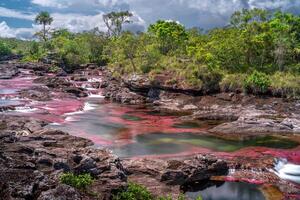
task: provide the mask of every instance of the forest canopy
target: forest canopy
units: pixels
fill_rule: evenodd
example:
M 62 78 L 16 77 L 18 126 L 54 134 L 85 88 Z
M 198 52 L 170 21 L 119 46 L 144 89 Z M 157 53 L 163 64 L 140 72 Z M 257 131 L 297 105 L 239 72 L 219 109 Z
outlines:
M 170 79 L 170 84 L 179 84 L 202 89 L 203 93 L 224 92 L 243 92 L 260 95 L 269 95 L 287 97 L 300 98 L 300 17 L 296 15 L 279 11 L 275 12 L 260 9 L 244 10 L 233 13 L 228 26 L 205 31 L 195 28 L 188 29 L 178 22 L 160 20 L 153 24 L 144 32 L 134 33 L 122 30 L 122 25 L 130 22 L 131 13 L 127 11 L 119 13 L 110 13 L 104 16 L 108 26 L 109 33 L 101 32 L 97 29 L 82 33 L 72 33 L 67 30 L 55 30 L 48 34 L 46 26 L 51 26 L 52 18 L 44 13 L 48 20 L 37 20 L 38 23 L 43 24 L 43 28 L 40 41 L 19 41 L 11 39 L 0 39 L 0 54 L 7 54 L 11 51 L 23 55 L 23 61 L 39 61 L 50 55 L 52 59 L 57 60 L 57 65 L 67 70 L 71 70 L 82 64 L 90 62 L 109 66 L 115 77 L 131 74 L 143 74 L 153 77 L 158 74 L 166 74 Z

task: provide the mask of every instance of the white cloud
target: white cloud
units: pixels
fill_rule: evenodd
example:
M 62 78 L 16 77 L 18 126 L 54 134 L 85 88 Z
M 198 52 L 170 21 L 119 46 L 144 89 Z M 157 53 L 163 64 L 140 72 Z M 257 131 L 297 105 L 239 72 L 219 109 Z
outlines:
M 102 19 L 102 13 L 100 13 L 96 15 L 89 15 L 71 14 L 67 14 L 53 13 L 52 16 L 54 20 L 52 26 L 54 28 L 66 28 L 73 32 L 79 32 L 87 30 L 90 30 L 96 27 L 98 27 L 100 30 L 104 30 L 105 26 Z
M 286 10 L 300 12 L 300 0 L 30 0 L 31 3 L 45 10 L 49 9 L 53 11 L 51 14 L 54 19 L 52 26 L 54 28 L 67 28 L 72 31 L 79 32 L 92 29 L 96 27 L 104 31 L 106 28 L 102 19 L 102 14 L 114 10 L 131 10 L 134 14 L 134 23 L 125 26 L 126 29 L 135 30 L 142 30 L 151 23 L 153 23 L 159 19 L 179 21 L 188 27 L 199 27 L 207 29 L 219 26 L 223 26 L 227 24 L 232 13 L 243 8 L 261 8 L 272 9 L 279 8 Z M 5 17 L 10 17 L 20 19 L 33 20 L 36 14 L 32 13 L 26 13 L 19 11 L 0 7 L 0 16 Z M 7 24 L 2 24 L 1 27 L 4 31 L 2 35 L 14 34 L 7 28 Z M 37 29 L 33 25 L 32 30 Z M 12 29 L 15 31 L 18 29 Z
M 18 19 L 33 20 L 35 16 L 35 14 L 31 13 L 26 13 L 11 9 L 3 8 L 5 7 L 0 7 L 0 16 L 3 17 L 15 18 Z
M 45 7 L 48 7 L 59 8 L 59 9 L 68 7 L 69 6 L 71 5 L 67 3 L 69 2 L 68 1 L 60 0 L 61 1 L 57 0 L 32 0 L 31 3 Z
M 100 13 L 95 15 L 84 15 L 73 13 L 65 14 L 57 13 L 53 13 L 52 16 L 54 20 L 52 26 L 52 27 L 56 29 L 61 28 L 66 28 L 73 32 L 80 32 L 88 30 L 92 30 L 93 28 L 97 27 L 102 31 L 106 31 L 106 27 L 103 21 L 103 12 Z M 136 28 L 140 26 L 139 30 L 140 30 L 145 27 L 145 21 L 137 15 L 134 12 L 134 16 L 132 18 L 133 23 L 129 25 L 126 26 L 128 30 L 132 27 Z
M 87 8 L 91 9 L 88 11 L 96 11 L 121 7 L 128 4 L 125 0 L 31 0 L 31 3 L 44 7 L 59 9 L 67 9 L 65 8 L 72 9 L 80 9 Z
M 0 37 L 10 38 L 17 37 L 15 38 L 26 39 L 31 39 L 35 31 L 34 28 L 13 28 L 9 27 L 5 21 L 2 21 L 0 24 Z
M 287 10 L 294 7 L 299 7 L 300 5 L 300 1 L 298 0 L 271 0 L 273 1 L 267 0 L 249 0 L 248 3 L 250 8 L 254 8 L 256 7 L 268 9 L 275 9 L 280 8 L 286 10 Z
M 103 21 L 103 11 L 95 15 L 86 15 L 74 13 L 68 13 L 64 14 L 60 13 L 52 13 L 51 15 L 54 19 L 51 25 L 51 29 L 58 29 L 65 28 L 73 32 L 82 32 L 87 30 L 91 30 L 97 27 L 102 31 L 106 31 L 106 27 Z M 33 24 L 31 28 L 15 28 L 9 27 L 5 21 L 0 23 L 0 37 L 15 37 L 23 39 L 30 39 L 33 37 L 34 33 L 41 29 L 41 26 Z M 134 13 L 134 15 L 132 18 L 133 23 L 124 27 L 128 30 L 141 31 L 145 28 L 145 21 Z

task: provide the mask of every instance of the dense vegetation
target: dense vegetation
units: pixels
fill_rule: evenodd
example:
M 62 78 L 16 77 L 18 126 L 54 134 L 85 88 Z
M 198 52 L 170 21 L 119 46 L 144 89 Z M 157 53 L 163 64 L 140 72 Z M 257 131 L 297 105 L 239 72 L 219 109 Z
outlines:
M 69 185 L 78 189 L 85 189 L 93 183 L 93 179 L 90 174 L 86 174 L 76 175 L 72 173 L 66 173 L 60 176 L 60 178 L 61 183 L 63 183 Z
M 172 198 L 171 196 L 161 197 L 154 197 L 145 187 L 135 183 L 129 183 L 129 184 L 126 190 L 121 191 L 113 197 L 113 200 L 172 200 Z M 184 200 L 186 199 L 184 195 L 180 195 L 178 198 L 178 200 Z M 197 200 L 202 200 L 202 198 L 198 196 Z
M 187 29 L 182 25 L 173 21 L 160 21 L 149 26 L 148 30 L 140 33 L 121 32 L 122 24 L 130 22 L 131 12 L 111 13 L 103 16 L 110 33 L 103 33 L 97 30 L 77 34 L 64 30 L 58 30 L 47 34 L 45 26 L 51 24 L 51 17 L 44 14 L 42 20 L 37 20 L 44 27 L 41 33 L 41 42 L 32 42 L 26 50 L 22 49 L 25 61 L 37 61 L 44 57 L 49 55 L 57 60 L 57 65 L 67 70 L 71 70 L 84 63 L 92 62 L 102 65 L 108 65 L 113 71 L 116 77 L 126 74 L 146 74 L 153 78 L 158 74 L 163 74 L 170 78 L 169 83 L 197 88 L 203 93 L 207 93 L 223 91 L 228 92 L 243 92 L 260 95 L 271 95 L 285 97 L 300 98 L 300 17 L 289 13 L 277 12 L 270 12 L 259 9 L 246 10 L 234 12 L 231 18 L 231 22 L 228 26 L 207 31 L 203 31 L 196 28 Z M 16 52 L 19 47 L 10 47 Z

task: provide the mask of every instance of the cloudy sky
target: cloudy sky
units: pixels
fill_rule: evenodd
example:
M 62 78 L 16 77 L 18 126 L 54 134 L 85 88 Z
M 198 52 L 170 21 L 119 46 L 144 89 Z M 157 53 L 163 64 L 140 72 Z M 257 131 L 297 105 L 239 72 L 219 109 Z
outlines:
M 300 0 L 0 0 L 0 37 L 16 37 L 26 39 L 30 39 L 34 33 L 39 27 L 34 24 L 33 20 L 36 14 L 41 11 L 49 11 L 54 19 L 53 28 L 67 28 L 75 32 L 79 32 L 85 30 L 90 30 L 97 26 L 101 30 L 106 30 L 102 18 L 103 13 L 112 11 L 129 10 L 134 13 L 133 23 L 128 28 L 135 30 L 144 30 L 149 24 L 154 22 L 159 19 L 174 20 L 178 21 L 188 27 L 198 27 L 207 29 L 219 26 L 223 26 L 227 24 L 230 15 L 236 10 L 244 8 L 252 8 L 256 7 L 270 9 L 280 9 L 296 13 L 300 13 Z

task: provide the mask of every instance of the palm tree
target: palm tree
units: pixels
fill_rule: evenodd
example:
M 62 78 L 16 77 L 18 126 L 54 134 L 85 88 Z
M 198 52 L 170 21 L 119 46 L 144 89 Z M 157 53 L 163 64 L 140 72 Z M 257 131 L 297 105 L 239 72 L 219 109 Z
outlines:
M 51 25 L 52 21 L 53 23 L 53 19 L 50 15 L 49 12 L 43 11 L 41 12 L 37 15 L 35 19 L 35 23 L 42 25 L 43 25 L 42 36 L 43 40 L 46 41 L 47 39 L 46 35 L 47 33 L 46 27 L 47 25 Z

